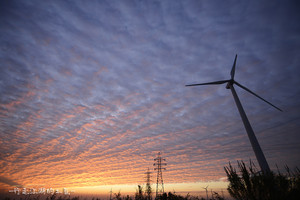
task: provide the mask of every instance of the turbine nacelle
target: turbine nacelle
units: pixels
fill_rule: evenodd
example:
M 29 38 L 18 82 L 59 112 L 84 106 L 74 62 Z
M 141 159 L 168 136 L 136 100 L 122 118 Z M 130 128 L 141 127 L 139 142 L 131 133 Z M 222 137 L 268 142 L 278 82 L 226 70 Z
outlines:
M 230 89 L 230 85 L 233 85 L 234 84 L 234 80 L 232 79 L 228 81 L 226 87 L 226 89 Z
M 230 75 L 231 75 L 231 79 L 227 80 L 223 80 L 211 82 L 195 84 L 190 84 L 185 86 L 191 86 L 208 85 L 217 85 L 227 83 L 226 88 L 226 89 L 230 89 L 233 84 L 235 84 L 241 88 L 264 101 L 273 107 L 280 111 L 282 111 L 282 110 L 263 98 L 253 92 L 249 89 L 235 81 L 234 78 L 235 74 L 235 70 L 236 64 L 237 56 L 236 54 L 232 69 Z

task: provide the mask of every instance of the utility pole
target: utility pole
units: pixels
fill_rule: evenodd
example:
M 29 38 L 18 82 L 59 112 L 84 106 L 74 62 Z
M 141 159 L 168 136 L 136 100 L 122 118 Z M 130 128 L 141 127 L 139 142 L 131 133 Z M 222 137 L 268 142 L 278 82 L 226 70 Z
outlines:
M 159 152 L 157 158 L 154 159 L 155 163 L 152 165 L 157 166 L 153 169 L 156 170 L 157 170 L 157 177 L 156 194 L 156 199 L 160 199 L 164 193 L 164 187 L 162 174 L 162 170 L 167 170 L 161 166 L 165 166 L 168 164 L 164 162 L 167 160 L 161 157 L 161 152 Z

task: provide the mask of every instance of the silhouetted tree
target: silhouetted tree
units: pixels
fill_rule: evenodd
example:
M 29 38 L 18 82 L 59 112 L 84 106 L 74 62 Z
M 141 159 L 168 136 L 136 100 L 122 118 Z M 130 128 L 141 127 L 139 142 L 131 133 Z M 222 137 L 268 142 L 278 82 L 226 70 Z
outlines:
M 119 192 L 114 194 L 115 195 L 115 199 L 118 200 L 122 200 L 120 190 Z
M 143 190 L 142 186 L 138 185 L 138 187 L 137 191 L 135 195 L 135 200 L 144 200 L 145 199 L 143 195 Z

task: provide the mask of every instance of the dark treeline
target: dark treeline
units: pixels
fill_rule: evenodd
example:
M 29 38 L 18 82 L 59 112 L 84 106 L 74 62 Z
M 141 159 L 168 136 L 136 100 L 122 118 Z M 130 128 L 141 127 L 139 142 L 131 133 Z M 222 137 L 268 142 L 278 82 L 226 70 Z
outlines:
M 173 194 L 172 192 L 164 193 L 154 198 L 152 198 L 152 189 L 148 187 L 147 187 L 145 192 L 143 192 L 143 189 L 139 184 L 137 190 L 133 197 L 128 195 L 122 197 L 121 193 L 116 193 L 114 194 L 114 198 L 111 199 L 114 200 L 206 200 L 206 199 L 202 197 L 194 196 L 188 194 L 185 196 L 179 195 L 174 192 Z M 211 198 L 208 199 L 210 200 L 224 200 L 218 193 L 214 192 Z

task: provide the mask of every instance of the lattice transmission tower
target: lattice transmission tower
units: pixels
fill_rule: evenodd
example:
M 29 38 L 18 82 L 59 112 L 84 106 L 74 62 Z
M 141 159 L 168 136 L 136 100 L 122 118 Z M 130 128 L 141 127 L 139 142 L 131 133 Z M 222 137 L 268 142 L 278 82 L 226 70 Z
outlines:
M 156 194 L 156 199 L 158 199 L 163 195 L 164 191 L 164 187 L 162 174 L 162 170 L 166 170 L 167 169 L 161 166 L 167 166 L 167 163 L 165 163 L 166 159 L 163 159 L 161 156 L 161 152 L 159 152 L 157 158 L 154 159 L 155 163 L 152 165 L 157 166 L 153 169 L 156 170 L 157 170 L 157 177 Z
M 151 180 L 151 173 L 149 167 L 146 173 L 145 172 L 146 176 L 146 187 L 145 191 L 146 195 L 146 200 L 150 200 L 152 199 L 152 195 Z

